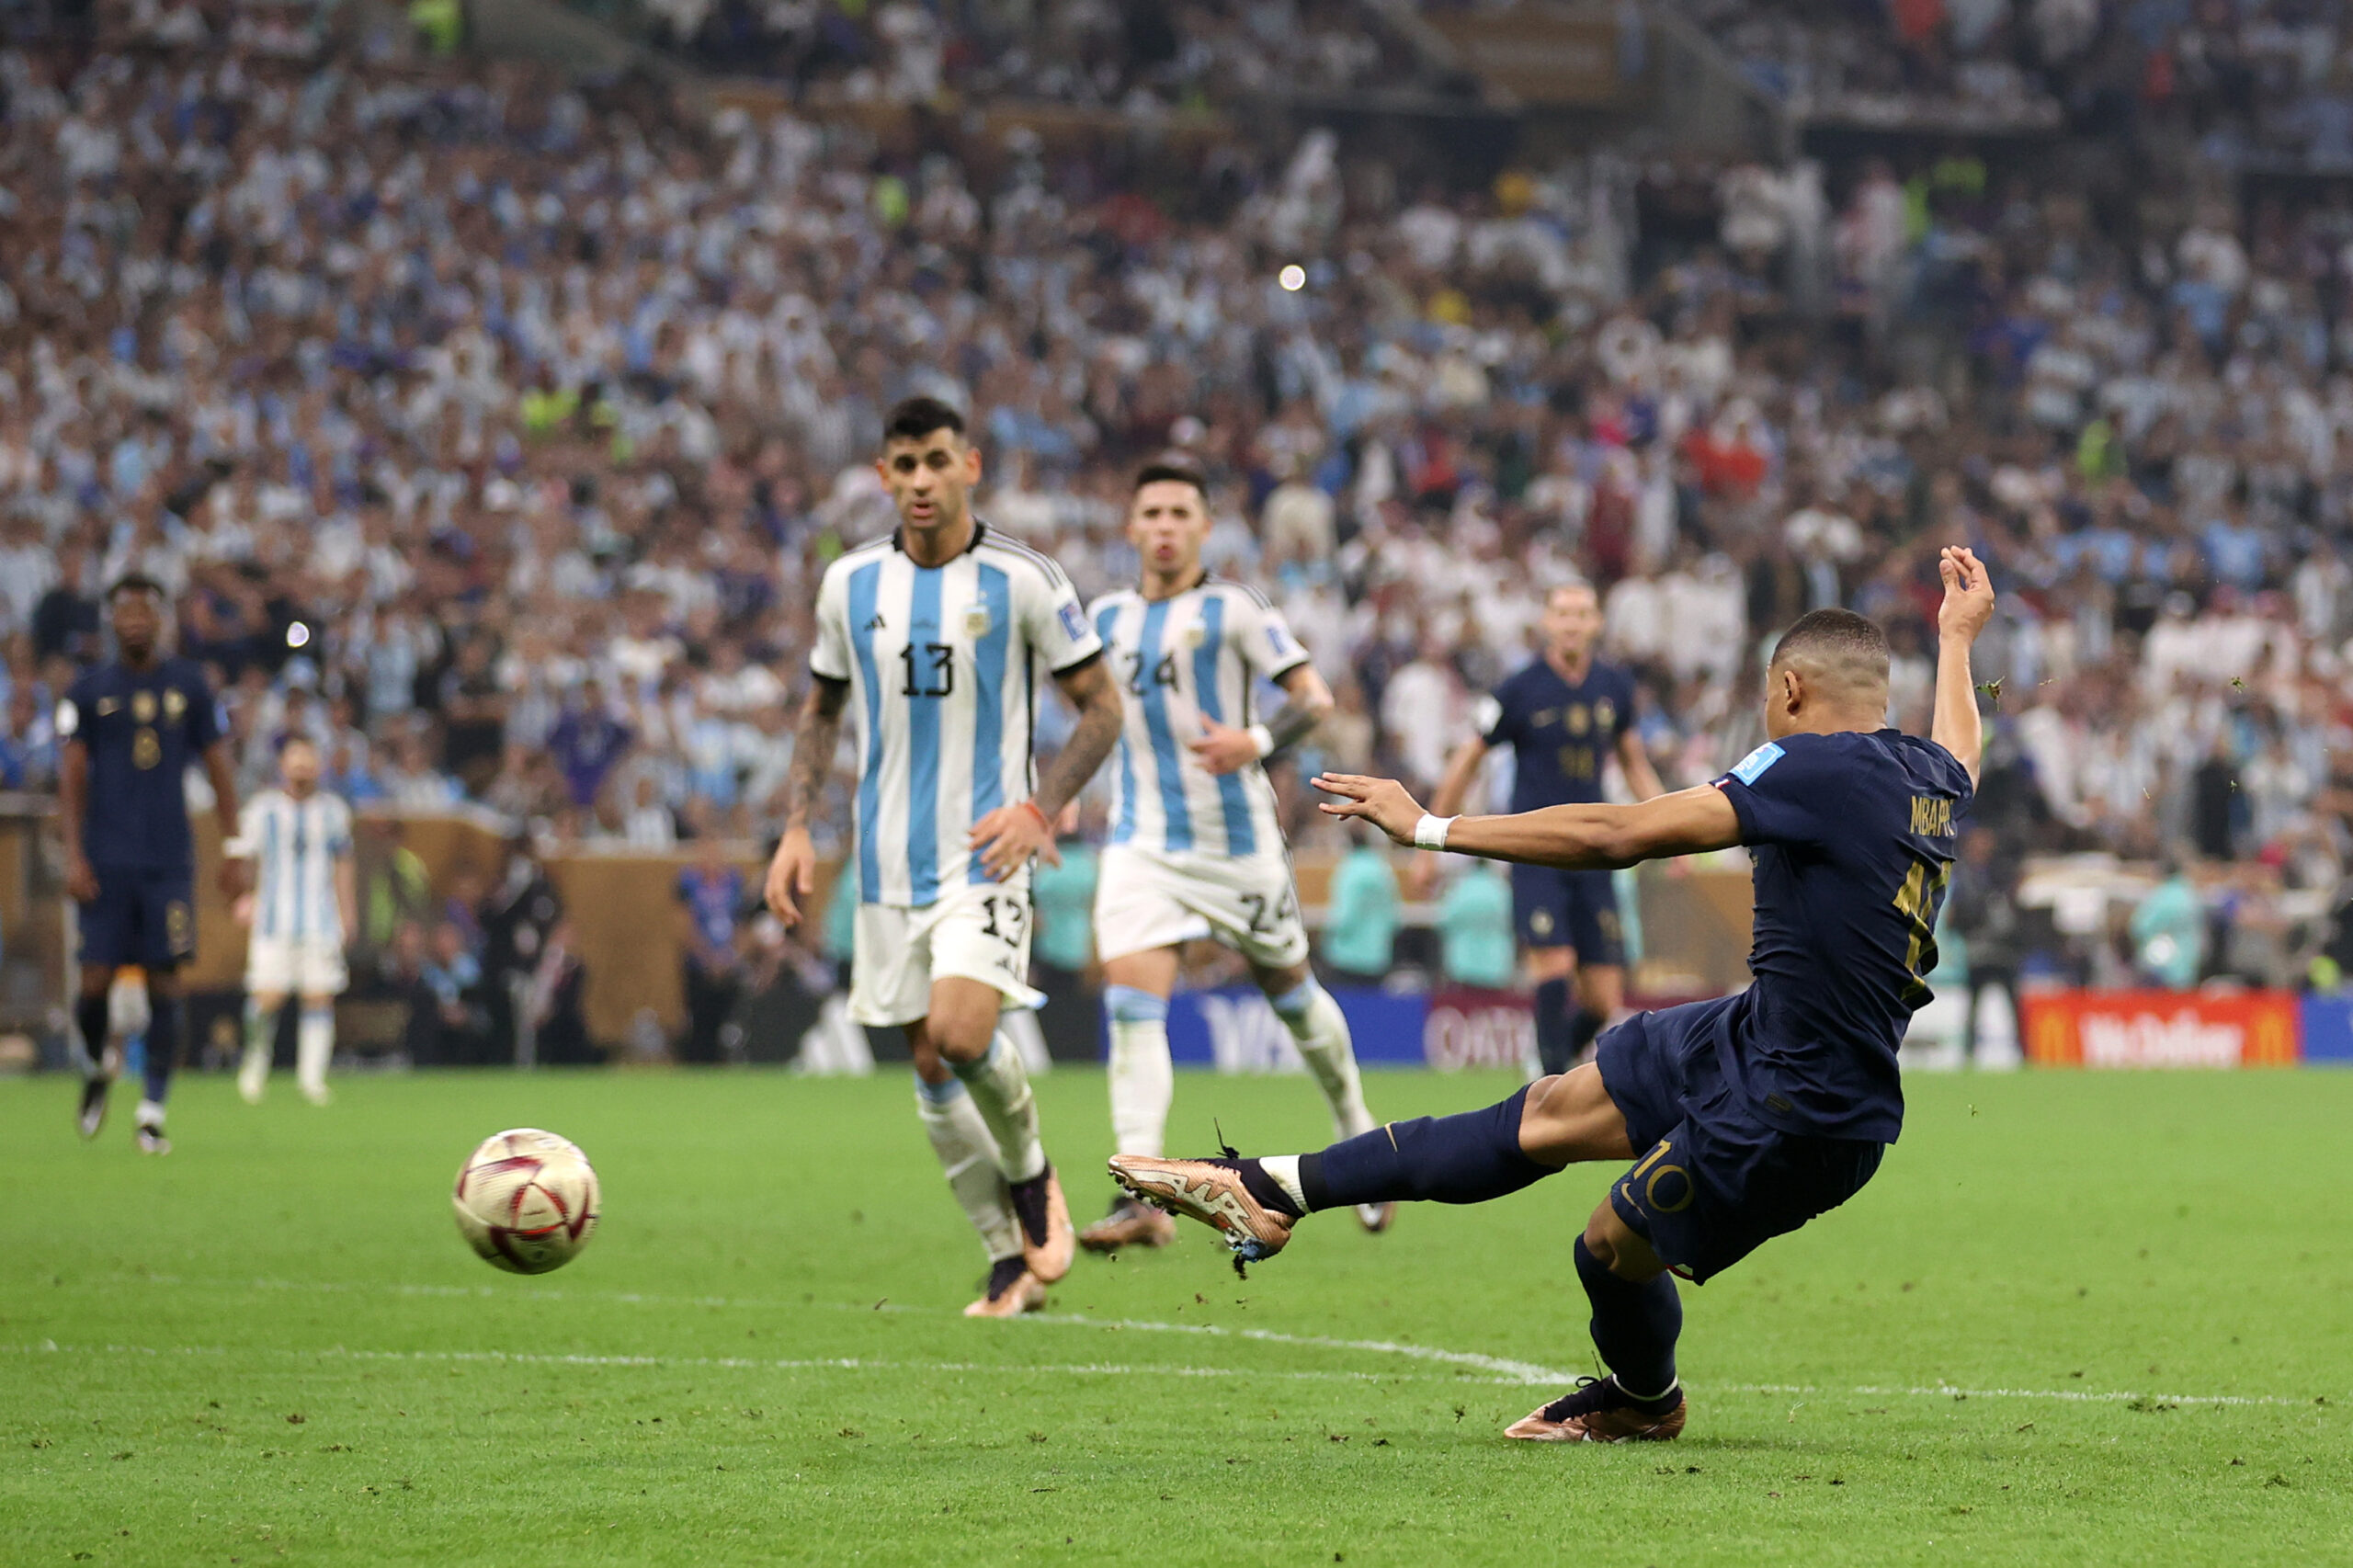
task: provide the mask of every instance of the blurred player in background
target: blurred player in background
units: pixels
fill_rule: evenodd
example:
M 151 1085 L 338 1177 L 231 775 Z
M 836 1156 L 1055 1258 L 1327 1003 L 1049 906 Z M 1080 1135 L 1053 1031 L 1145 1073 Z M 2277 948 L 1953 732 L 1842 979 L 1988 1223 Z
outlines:
M 201 670 L 192 660 L 162 654 L 164 593 L 153 579 L 131 574 L 113 584 L 107 597 L 118 659 L 82 673 L 56 710 L 56 731 L 61 742 L 60 809 L 66 855 L 66 890 L 79 905 L 80 973 L 75 1015 L 86 1058 L 76 1125 L 86 1139 L 103 1125 L 110 1085 L 120 1068 L 121 1048 L 109 1030 L 108 991 L 119 967 L 137 964 L 143 971 L 149 1005 L 144 1092 L 136 1112 L 137 1145 L 150 1154 L 170 1152 L 164 1124 L 170 1078 L 185 1048 L 187 1026 L 176 971 L 195 956 L 194 845 L 186 800 L 185 770 L 200 760 L 210 781 L 223 840 L 233 838 L 237 812 L 234 774 L 218 704 Z M 243 866 L 225 858 L 221 872 L 223 891 L 233 900 L 243 892 Z
M 1561 804 L 1600 802 L 1605 762 L 1614 754 L 1636 801 L 1663 794 L 1663 787 L 1633 728 L 1635 687 L 1631 674 L 1592 656 L 1602 625 L 1598 599 L 1591 585 L 1575 582 L 1554 588 L 1544 604 L 1542 656 L 1502 683 L 1479 707 L 1478 734 L 1455 751 L 1431 803 L 1432 815 L 1446 816 L 1461 812 L 1490 749 L 1511 745 L 1515 766 L 1510 810 L 1516 814 Z M 1567 1072 L 1624 1003 L 1624 943 L 1611 872 L 1523 864 L 1512 868 L 1515 924 L 1534 993 L 1536 1039 L 1542 1073 Z
M 1371 1201 L 1481 1202 L 1516 1191 L 1575 1162 L 1641 1159 L 1610 1187 L 1572 1248 L 1598 1356 L 1608 1370 L 1511 1426 L 1507 1437 L 1541 1441 L 1665 1440 L 1680 1435 L 1688 1414 L 1676 1364 L 1684 1312 L 1669 1269 L 1699 1284 L 1849 1198 L 1870 1179 L 1904 1121 L 1898 1049 L 1938 959 L 1934 931 L 1984 754 L 1970 653 L 1995 602 L 1985 571 L 1967 548 L 1948 547 L 1939 562 L 1944 588 L 1930 739 L 1884 727 L 1892 653 L 1880 627 L 1844 608 L 1806 614 L 1779 639 L 1768 664 L 1764 744 L 1712 783 L 1633 805 L 1569 804 L 1518 814 L 1444 819 L 1425 813 L 1398 782 L 1355 776 L 1318 778 L 1329 815 L 1369 820 L 1399 843 L 1527 864 L 1602 869 L 1745 844 L 1754 865 L 1753 984 L 1735 995 L 1638 1015 L 1602 1036 L 1595 1062 L 1533 1083 L 1483 1111 L 1401 1123 L 1302 1155 L 1178 1161 L 1115 1155 L 1113 1175 L 1132 1191 L 1223 1231 L 1240 1260 L 1277 1254 L 1307 1213 Z
M 238 1079 L 239 1092 L 248 1103 L 258 1104 L 264 1096 L 281 1009 L 290 994 L 300 998 L 297 1029 L 297 1084 L 305 1099 L 321 1106 L 330 1098 L 324 1077 L 335 1049 L 335 999 L 347 986 L 346 944 L 358 925 L 351 810 L 344 801 L 320 789 L 321 757 L 313 741 L 294 734 L 280 743 L 278 762 L 278 783 L 245 803 L 233 855 L 254 863 L 253 893 L 236 903 L 235 916 L 248 930 L 244 1055 Z
M 1346 1016 L 1309 969 L 1309 944 L 1263 758 L 1309 734 L 1333 705 L 1332 695 L 1279 612 L 1256 589 L 1211 576 L 1200 559 L 1211 524 L 1202 476 L 1183 464 L 1153 463 L 1137 476 L 1127 530 L 1142 559 L 1141 586 L 1104 595 L 1089 613 L 1128 699 L 1116 770 L 1117 790 L 1095 906 L 1095 941 L 1103 967 L 1110 1037 L 1109 1096 L 1119 1153 L 1159 1155 L 1174 1085 L 1165 1022 L 1183 942 L 1212 937 L 1241 952 L 1325 1095 L 1341 1138 L 1371 1130 Z M 1162 1211 L 1121 1193 L 1108 1214 L 1080 1235 L 1090 1250 L 1167 1244 L 1175 1223 Z M 1260 722 L 1252 716 L 1253 688 L 1262 679 L 1282 687 L 1289 700 Z M 1394 1205 L 1367 1205 L 1358 1214 L 1368 1230 L 1386 1229 Z
M 1054 855 L 1054 823 L 1109 753 L 1120 731 L 1120 700 L 1073 586 L 1051 560 L 983 526 L 968 509 L 983 464 L 957 411 L 931 398 L 913 398 L 891 412 L 878 469 L 903 520 L 899 530 L 839 557 L 821 581 L 811 667 L 815 685 L 801 711 L 788 788 L 788 824 L 767 877 L 767 902 L 790 926 L 815 885 L 816 858 L 808 825 L 833 765 L 843 710 L 855 707 L 860 767 L 857 797 L 858 895 L 850 1015 L 861 1025 L 904 1027 L 915 1063 L 918 1110 L 952 1188 L 989 1249 L 992 1272 L 968 1315 L 1007 1316 L 1043 1304 L 1044 1288 L 1068 1272 L 1076 1244 L 1061 1187 L 1042 1147 L 1035 1101 L 1019 1052 L 997 1027 L 1001 1012 L 1041 1000 L 1027 983 L 1030 940 L 1029 861 Z M 1050 675 L 1079 711 L 1073 733 L 1039 779 L 1032 724 L 1040 676 Z

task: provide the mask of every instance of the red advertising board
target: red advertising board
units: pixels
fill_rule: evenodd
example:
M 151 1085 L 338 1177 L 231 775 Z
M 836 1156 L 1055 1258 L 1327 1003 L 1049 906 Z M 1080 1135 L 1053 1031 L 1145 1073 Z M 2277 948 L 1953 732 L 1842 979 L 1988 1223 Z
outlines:
M 2291 1066 L 2300 1060 L 2297 999 L 2290 993 L 2265 991 L 2214 994 L 2152 991 L 2100 992 L 2068 991 L 2026 994 L 2020 998 L 2027 1054 L 2034 1065 L 2133 1068 Z

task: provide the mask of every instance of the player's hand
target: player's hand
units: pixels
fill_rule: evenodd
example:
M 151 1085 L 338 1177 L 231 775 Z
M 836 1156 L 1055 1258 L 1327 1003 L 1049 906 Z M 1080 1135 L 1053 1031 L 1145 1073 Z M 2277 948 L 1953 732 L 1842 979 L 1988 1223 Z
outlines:
M 65 887 L 69 896 L 77 903 L 86 903 L 95 901 L 99 892 L 99 883 L 90 864 L 81 854 L 75 853 L 69 858 L 65 876 Z
M 233 904 L 246 895 L 248 890 L 247 863 L 242 859 L 225 858 L 222 862 L 218 877 L 218 884 L 223 895 Z
M 233 919 L 240 928 L 248 928 L 252 926 L 256 902 L 251 892 L 233 898 L 230 906 Z
M 1359 776 L 1325 774 L 1312 781 L 1315 789 L 1342 797 L 1341 801 L 1319 802 L 1319 810 L 1329 816 L 1368 820 L 1398 844 L 1413 844 L 1414 830 L 1425 811 L 1399 781 Z
M 1947 546 L 1940 552 L 1938 567 L 1946 593 L 1938 612 L 1939 637 L 1973 642 L 1990 619 L 1995 601 L 1988 573 L 1967 546 Z
M 814 892 L 816 858 L 813 842 L 805 828 L 791 828 L 783 835 L 767 874 L 763 893 L 767 906 L 787 928 L 797 925 L 801 918 L 801 903 Z
M 1247 732 L 1231 727 L 1205 716 L 1200 719 L 1202 736 L 1189 743 L 1188 747 L 1211 776 L 1227 776 L 1260 759 L 1261 756 L 1256 742 Z
M 974 824 L 970 838 L 971 847 L 981 852 L 983 868 L 993 881 L 1002 881 L 1018 871 L 1034 855 L 1057 867 L 1062 863 L 1048 818 L 1034 802 L 1026 801 L 988 812 Z

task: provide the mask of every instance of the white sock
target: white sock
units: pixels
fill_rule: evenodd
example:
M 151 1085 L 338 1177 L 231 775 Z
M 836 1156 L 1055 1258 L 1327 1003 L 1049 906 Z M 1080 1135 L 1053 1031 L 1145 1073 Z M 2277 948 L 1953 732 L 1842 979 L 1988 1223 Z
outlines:
M 306 1092 L 323 1092 L 335 1042 L 335 1016 L 331 1006 L 313 1008 L 307 1005 L 302 1007 L 298 1019 L 298 1084 Z
M 992 1261 L 1021 1255 L 1023 1248 L 1018 1219 L 1011 1206 L 994 1141 L 963 1082 L 952 1077 L 938 1086 L 916 1080 L 917 1111 L 955 1198 L 983 1241 Z
M 1262 1170 L 1276 1182 L 1296 1205 L 1302 1216 L 1310 1210 L 1299 1177 L 1300 1157 L 1296 1155 L 1260 1156 L 1258 1163 Z
M 1166 1000 L 1136 987 L 1107 986 L 1103 999 L 1109 1019 L 1108 1091 L 1117 1153 L 1158 1157 L 1165 1150 L 1165 1127 L 1173 1096 L 1174 1075 L 1165 1028 Z
M 165 1122 L 165 1109 L 163 1104 L 154 1100 L 142 1097 L 135 1113 L 135 1124 L 141 1128 L 161 1129 Z
M 954 1074 L 971 1092 L 971 1096 L 995 1143 L 1006 1179 L 1013 1183 L 1032 1179 L 1043 1172 L 1046 1165 L 1034 1096 L 1017 1051 L 1001 1032 L 994 1036 L 986 1051 L 975 1062 L 950 1063 Z
M 1276 1012 L 1295 1040 L 1305 1064 L 1319 1084 L 1331 1108 L 1337 1135 L 1345 1139 L 1371 1130 L 1376 1124 L 1364 1101 L 1348 1025 L 1336 1001 L 1312 977 L 1273 1003 Z

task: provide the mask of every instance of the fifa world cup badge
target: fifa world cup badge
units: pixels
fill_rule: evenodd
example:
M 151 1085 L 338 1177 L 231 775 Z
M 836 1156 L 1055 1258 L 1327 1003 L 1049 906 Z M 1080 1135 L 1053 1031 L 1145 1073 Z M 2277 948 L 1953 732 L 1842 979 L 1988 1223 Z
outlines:
M 143 725 L 153 723 L 156 716 L 157 701 L 153 692 L 142 689 L 134 693 L 131 701 L 131 714 L 135 722 Z

